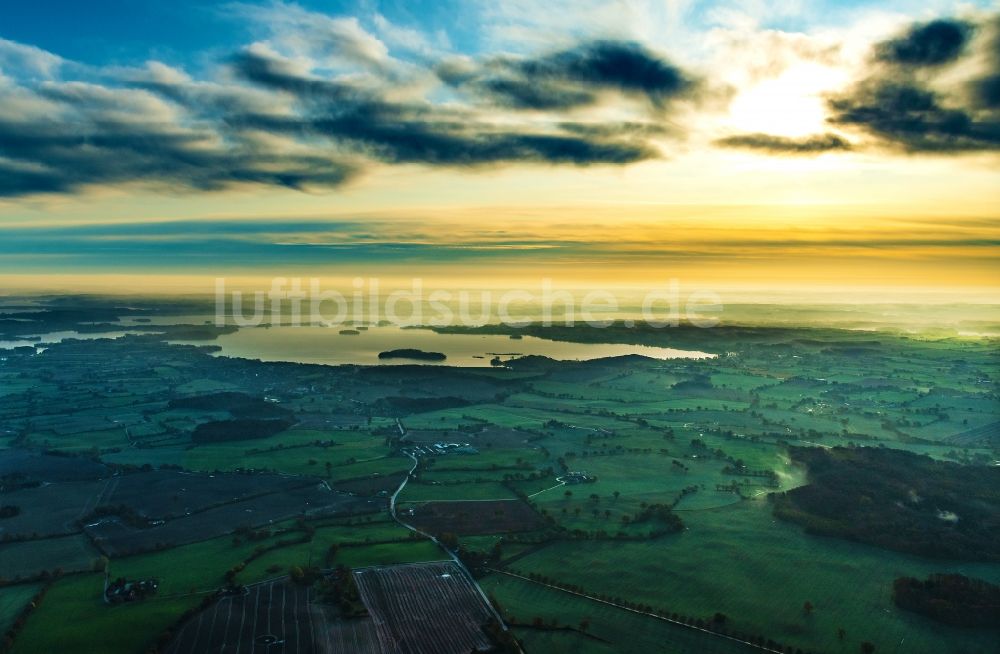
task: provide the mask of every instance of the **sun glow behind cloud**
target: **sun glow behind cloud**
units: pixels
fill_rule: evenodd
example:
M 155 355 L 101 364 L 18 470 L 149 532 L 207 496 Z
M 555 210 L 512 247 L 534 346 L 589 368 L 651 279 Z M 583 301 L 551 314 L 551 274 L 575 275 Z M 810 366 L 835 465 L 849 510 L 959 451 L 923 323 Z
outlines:
M 844 71 L 817 63 L 804 62 L 794 65 L 776 78 L 763 80 L 739 92 L 733 100 L 729 110 L 729 123 L 734 130 L 744 132 L 758 132 L 791 137 L 799 137 L 820 133 L 828 129 L 825 95 L 831 91 L 842 87 L 848 81 Z

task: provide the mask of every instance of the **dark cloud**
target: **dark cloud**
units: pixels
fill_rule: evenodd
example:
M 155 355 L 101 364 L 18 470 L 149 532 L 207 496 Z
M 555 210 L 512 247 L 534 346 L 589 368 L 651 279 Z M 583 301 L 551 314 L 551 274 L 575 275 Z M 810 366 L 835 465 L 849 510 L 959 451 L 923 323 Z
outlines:
M 850 129 L 857 129 L 875 138 L 879 143 L 911 152 L 953 152 L 1000 151 L 1000 65 L 997 16 L 977 23 L 943 20 L 916 25 L 899 37 L 877 45 L 870 74 L 846 92 L 830 98 L 831 123 Z
M 594 104 L 602 91 L 615 91 L 628 96 L 645 98 L 659 108 L 673 98 L 691 95 L 698 87 L 697 82 L 688 74 L 639 44 L 619 41 L 594 41 L 536 58 L 499 57 L 486 61 L 479 68 L 467 63 L 448 62 L 438 68 L 438 75 L 445 82 L 472 92 L 478 99 L 513 108 L 540 110 L 566 109 Z
M 588 136 L 605 138 L 616 137 L 628 137 L 638 139 L 648 139 L 672 134 L 674 129 L 661 123 L 646 121 L 642 122 L 632 121 L 624 122 L 563 122 L 558 124 L 560 128 L 571 133 Z
M 992 109 L 1000 109 L 1000 71 L 996 74 L 990 75 L 974 81 L 972 85 L 977 101 L 983 106 Z
M 963 21 L 951 20 L 936 20 L 931 22 L 912 26 L 908 32 L 902 36 L 882 43 L 877 48 L 878 59 L 904 65 L 919 66 L 934 66 L 953 61 L 961 54 L 972 32 L 972 26 Z
M 253 134 L 227 128 L 225 122 L 205 116 L 221 116 L 229 111 L 254 105 L 240 99 L 240 90 L 207 89 L 189 81 L 166 81 L 142 77 L 126 87 L 74 82 L 47 82 L 32 88 L 17 88 L 18 95 L 40 101 L 40 113 L 0 118 L 0 162 L 7 161 L 1 168 L 0 197 L 50 192 L 72 192 L 87 185 L 110 185 L 141 182 L 166 190 L 219 190 L 240 182 L 298 189 L 339 186 L 358 172 L 356 162 L 336 153 L 276 148 Z M 176 105 L 195 110 L 186 112 Z
M 1000 121 L 996 115 L 986 115 L 980 118 L 967 110 L 944 107 L 938 94 L 915 85 L 881 82 L 858 88 L 849 96 L 833 100 L 830 105 L 835 112 L 834 123 L 858 126 L 885 140 L 896 144 L 910 151 L 955 151 L 992 150 L 1000 148 Z
M 349 145 L 372 158 L 389 163 L 416 163 L 451 166 L 467 166 L 511 162 L 522 162 L 583 165 L 594 164 L 626 164 L 658 156 L 654 148 L 643 143 L 619 139 L 588 138 L 569 134 L 549 134 L 495 130 L 486 126 L 459 122 L 416 120 L 407 118 L 409 107 L 388 105 L 363 105 L 337 115 L 287 119 L 270 116 L 244 116 L 240 120 L 243 124 L 260 129 L 303 137 L 318 137 Z
M 80 120 L 72 122 L 22 119 L 18 121 L 0 120 L 0 153 L 15 165 L 0 163 L 0 195 L 12 196 L 46 192 L 70 192 L 84 185 L 113 184 L 142 181 L 166 188 L 217 190 L 235 183 L 257 183 L 299 189 L 312 185 L 328 186 L 343 183 L 354 171 L 350 165 L 323 157 L 296 155 L 282 156 L 244 144 L 227 144 L 211 132 L 184 131 L 159 124 L 129 124 L 104 120 Z
M 292 117 L 252 114 L 231 118 L 230 124 L 307 139 L 321 138 L 350 148 L 372 158 L 389 163 L 414 163 L 454 166 L 517 162 L 587 165 L 592 164 L 624 164 L 655 157 L 657 152 L 644 142 L 612 136 L 583 135 L 564 131 L 545 132 L 525 126 L 519 129 L 499 130 L 467 109 L 436 106 L 426 102 L 392 102 L 373 91 L 334 82 L 306 78 L 285 66 L 266 61 L 264 56 L 243 56 L 235 61 L 236 71 L 247 80 L 266 87 L 291 93 L 310 105 L 304 114 Z
M 66 181 L 59 176 L 43 170 L 26 169 L 0 161 L 0 197 L 21 195 L 32 193 L 48 193 L 65 192 L 71 187 Z
M 592 104 L 596 99 L 596 95 L 591 91 L 542 82 L 526 78 L 510 77 L 495 77 L 478 81 L 477 92 L 496 101 L 500 105 L 523 109 L 542 110 L 557 110 Z
M 266 55 L 247 50 L 235 55 L 231 62 L 231 69 L 239 77 L 249 82 L 271 89 L 290 93 L 303 100 L 335 103 L 356 100 L 361 91 L 356 87 L 342 82 L 308 77 L 296 71 L 289 62 L 279 57 Z
M 752 133 L 736 135 L 716 140 L 717 145 L 730 148 L 738 148 L 762 151 L 774 154 L 786 154 L 803 155 L 818 154 L 826 152 L 851 150 L 852 146 L 850 142 L 838 135 L 830 133 L 809 136 L 801 138 L 794 138 L 761 133 Z
M 653 99 L 667 98 L 687 90 L 691 84 L 681 70 L 665 61 L 638 44 L 607 41 L 599 41 L 586 44 L 539 59 L 522 61 L 519 66 L 526 76 L 535 79 L 562 79 L 618 89 L 623 91 L 644 94 Z
M 987 63 L 989 71 L 986 75 L 974 80 L 971 85 L 974 98 L 981 106 L 995 110 L 1000 109 L 1000 14 L 998 14 L 982 28 L 984 45 L 983 50 L 983 58 Z
M 0 86 L 0 100 L 32 107 L 32 111 L 12 111 L 0 120 L 0 197 L 50 192 L 69 193 L 90 185 L 112 185 L 139 182 L 170 190 L 218 190 L 240 182 L 300 189 L 337 187 L 375 162 L 457 167 L 523 163 L 555 165 L 622 165 L 660 156 L 652 140 L 665 133 L 648 124 L 641 128 L 623 123 L 574 123 L 554 117 L 497 120 L 497 111 L 478 104 L 430 101 L 425 90 L 408 93 L 397 84 L 399 79 L 368 70 L 347 74 L 315 71 L 306 61 L 287 58 L 260 44 L 226 58 L 221 74 L 211 80 L 193 80 L 181 71 L 156 63 L 95 81 L 27 80 L 15 86 Z M 677 70 L 636 46 L 600 43 L 543 57 L 506 63 L 511 85 L 492 78 L 487 95 L 523 98 L 520 102 L 558 111 L 593 102 L 593 93 L 608 87 L 656 99 L 683 92 L 689 82 Z M 553 101 L 551 84 L 564 84 L 561 102 Z M 538 95 L 532 99 L 528 76 L 538 78 Z

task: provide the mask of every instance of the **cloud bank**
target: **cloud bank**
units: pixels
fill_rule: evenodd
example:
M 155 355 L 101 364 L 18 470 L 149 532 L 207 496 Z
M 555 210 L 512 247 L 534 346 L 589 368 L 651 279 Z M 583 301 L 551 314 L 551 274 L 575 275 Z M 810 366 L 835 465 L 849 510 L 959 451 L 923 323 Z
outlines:
M 140 184 L 166 190 L 209 191 L 249 184 L 304 190 L 335 189 L 374 167 L 405 164 L 463 169 L 502 165 L 621 166 L 674 154 L 676 142 L 695 130 L 696 115 L 726 110 L 707 106 L 704 98 L 723 96 L 726 83 L 626 36 L 575 37 L 523 52 L 456 54 L 446 41 L 394 26 L 379 14 L 370 32 L 355 18 L 338 18 L 310 12 L 294 5 L 233 5 L 264 32 L 263 38 L 220 56 L 194 72 L 156 60 L 134 67 L 84 65 L 28 45 L 0 39 L 0 198 Z M 710 134 L 706 140 L 719 147 L 747 149 L 761 154 L 810 156 L 869 148 L 916 153 L 984 152 L 1000 149 L 1000 18 L 941 19 L 917 24 L 873 46 L 861 77 L 827 99 L 829 129 L 799 138 L 758 132 Z
M 912 26 L 908 31 L 877 46 L 868 76 L 844 93 L 830 99 L 831 123 L 863 132 L 883 145 L 912 153 L 929 152 L 957 153 L 975 151 L 995 151 L 1000 149 L 1000 97 L 997 90 L 1000 77 L 1000 17 L 995 16 L 976 22 L 943 19 Z
M 692 96 L 695 78 L 647 48 L 625 41 L 581 42 L 572 47 L 531 57 L 493 56 L 468 61 L 464 78 L 446 73 L 455 57 L 431 54 L 412 38 L 402 39 L 405 51 L 421 50 L 417 59 L 395 58 L 391 47 L 351 18 L 332 18 L 290 5 L 237 6 L 250 19 L 267 26 L 268 36 L 220 59 L 198 76 L 155 60 L 135 68 L 94 68 L 68 62 L 40 49 L 0 40 L 0 196 L 76 192 L 87 187 L 138 183 L 168 190 L 218 190 L 238 184 L 257 184 L 306 190 L 335 188 L 376 165 L 412 164 L 463 168 L 506 164 L 621 165 L 659 157 L 666 132 L 656 127 L 675 99 Z M 597 116 L 594 112 L 619 100 L 638 101 L 618 119 Z M 399 43 L 401 33 L 382 19 L 381 29 Z

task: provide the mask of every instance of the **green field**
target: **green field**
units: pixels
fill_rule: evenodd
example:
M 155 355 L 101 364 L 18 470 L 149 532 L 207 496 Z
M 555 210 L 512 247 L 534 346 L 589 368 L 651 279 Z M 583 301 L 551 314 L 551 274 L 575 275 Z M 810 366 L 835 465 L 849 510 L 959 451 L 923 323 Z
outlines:
M 102 602 L 103 574 L 92 573 L 59 580 L 52 586 L 38 609 L 34 612 L 15 642 L 13 653 L 24 653 L 65 651 L 69 646 L 74 652 L 101 654 L 108 652 L 142 652 L 162 632 L 175 622 L 182 612 L 198 604 L 201 597 L 188 595 L 158 598 L 141 603 L 109 607 Z
M 37 593 L 42 589 L 43 585 L 39 584 L 24 584 L 0 588 L 0 633 L 4 633 Z
M 890 651 L 905 638 L 908 651 L 916 653 L 993 652 L 995 634 L 948 628 L 896 609 L 890 599 L 892 580 L 901 575 L 924 577 L 934 571 L 952 571 L 1000 582 L 1000 567 L 994 564 L 943 563 L 923 560 L 865 546 L 805 535 L 796 527 L 774 520 L 765 501 L 752 501 L 721 509 L 685 513 L 686 532 L 642 543 L 569 542 L 553 544 L 512 564 L 511 570 L 521 573 L 538 573 L 600 593 L 661 607 L 673 612 L 708 618 L 718 611 L 727 615 L 734 629 L 761 634 L 780 642 L 816 651 L 854 651 L 864 639 L 876 644 L 879 651 Z M 839 628 L 845 629 L 848 643 L 841 643 L 836 634 Z M 802 609 L 807 600 L 816 607 L 808 616 Z
M 595 654 L 627 651 L 678 654 L 701 652 L 708 654 L 739 654 L 758 651 L 752 648 L 688 629 L 653 618 L 596 602 L 526 581 L 497 574 L 482 579 L 482 587 L 501 607 L 507 620 L 515 620 L 514 633 L 523 641 L 526 652 L 542 652 L 556 654 Z M 532 625 L 538 618 L 545 626 L 574 627 L 574 631 L 549 631 L 515 625 Z M 584 619 L 590 623 L 585 632 L 579 629 Z

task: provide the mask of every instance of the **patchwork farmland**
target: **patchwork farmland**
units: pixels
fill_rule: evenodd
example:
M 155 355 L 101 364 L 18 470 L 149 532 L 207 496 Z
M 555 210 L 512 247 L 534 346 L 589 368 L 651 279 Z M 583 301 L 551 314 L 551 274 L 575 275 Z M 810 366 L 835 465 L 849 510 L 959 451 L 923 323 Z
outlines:
M 723 652 L 760 647 L 817 654 L 861 651 L 862 645 L 917 654 L 996 654 L 995 629 L 954 627 L 894 604 L 894 580 L 949 573 L 1000 584 L 988 528 L 997 509 L 996 346 L 956 340 L 928 341 L 882 334 L 827 330 L 722 329 L 710 332 L 622 333 L 619 338 L 732 354 L 698 361 L 662 361 L 632 357 L 581 362 L 525 358 L 497 368 L 309 366 L 213 356 L 210 348 L 167 344 L 162 335 L 52 344 L 43 351 L 0 353 L 0 618 L 10 654 L 180 652 L 463 652 L 491 645 L 498 653 Z M 960 559 L 919 557 L 839 534 L 816 535 L 807 527 L 833 510 L 840 523 L 892 536 L 924 521 L 956 543 L 984 537 Z M 851 467 L 860 476 L 817 507 L 798 503 L 804 483 L 826 491 L 840 489 L 798 462 L 803 448 L 882 464 Z M 206 443 L 194 438 L 200 425 L 285 415 L 295 425 L 270 436 L 249 429 L 238 438 Z M 158 593 L 112 606 L 101 601 L 106 576 L 127 582 L 156 581 Z M 426 565 L 455 555 L 490 598 L 488 604 L 451 563 Z M 471 444 L 468 450 L 407 454 L 436 442 Z M 566 339 L 607 339 L 615 330 L 564 332 Z M 507 631 L 494 622 L 491 605 L 503 616 Z M 787 495 L 783 518 L 775 493 Z M 888 516 L 902 531 L 886 530 Z

